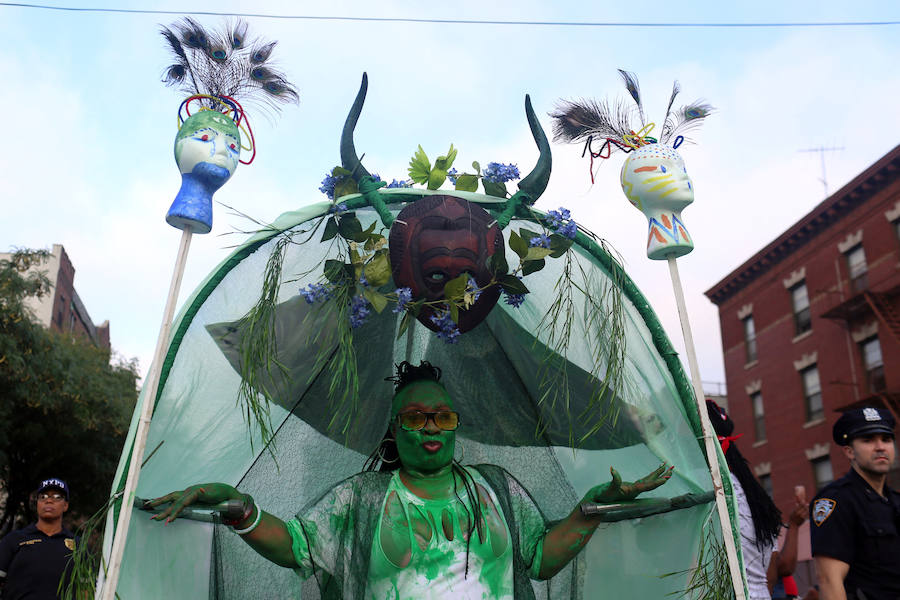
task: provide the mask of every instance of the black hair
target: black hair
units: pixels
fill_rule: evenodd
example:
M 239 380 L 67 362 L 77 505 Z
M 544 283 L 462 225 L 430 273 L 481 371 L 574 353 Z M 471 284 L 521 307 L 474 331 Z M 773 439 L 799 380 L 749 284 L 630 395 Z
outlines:
M 394 391 L 395 395 L 408 385 L 417 381 L 431 381 L 439 383 L 442 375 L 442 370 L 427 361 L 422 361 L 417 367 L 407 361 L 404 361 L 399 364 L 395 365 L 396 374 L 384 380 L 394 382 Z
M 782 525 L 782 517 L 781 512 L 750 470 L 748 461 L 742 456 L 735 442 L 731 441 L 724 454 L 730 471 L 738 481 L 743 489 L 751 512 L 756 539 L 756 545 L 761 551 L 768 542 L 774 543 L 778 536 Z M 723 409 L 711 400 L 707 400 L 707 405 L 709 416 L 716 434 L 722 437 L 733 435 L 734 423 Z
M 474 479 L 457 460 L 453 459 L 451 464 L 454 481 L 454 494 L 460 501 L 467 514 L 468 528 L 466 539 L 466 569 L 465 574 L 467 577 L 469 562 L 469 550 L 471 538 L 477 527 L 479 533 L 483 530 L 483 517 Z M 399 469 L 402 465 L 394 436 L 390 424 L 381 441 L 369 456 L 364 464 L 363 471 L 393 472 Z M 385 379 L 394 382 L 395 395 L 408 385 L 417 381 L 431 381 L 439 383 L 442 373 L 441 369 L 424 360 L 417 367 L 406 360 L 395 366 L 396 374 Z M 465 502 L 459 499 L 457 477 L 461 480 L 474 513 L 474 520 Z

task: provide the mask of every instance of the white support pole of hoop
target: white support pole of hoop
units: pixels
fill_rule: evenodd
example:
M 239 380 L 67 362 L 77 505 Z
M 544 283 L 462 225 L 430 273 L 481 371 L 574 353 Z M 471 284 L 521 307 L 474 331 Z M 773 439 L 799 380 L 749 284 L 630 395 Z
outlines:
M 717 439 L 714 435 L 706 407 L 705 396 L 702 386 L 688 315 L 676 260 L 674 256 L 669 255 L 667 258 L 688 360 L 695 399 L 699 413 L 705 447 L 714 488 L 717 510 L 726 548 L 726 552 L 736 600 L 745 600 L 742 569 L 739 562 L 722 482 L 716 450 Z
M 162 367 L 168 345 L 173 316 L 183 274 L 192 234 L 190 227 L 186 226 L 183 230 L 153 360 L 151 371 L 145 381 L 145 388 L 141 413 L 136 432 L 126 482 L 121 501 L 121 507 L 108 563 L 108 568 L 101 592 L 101 600 L 114 600 L 124 552 L 140 470 L 146 445 Z

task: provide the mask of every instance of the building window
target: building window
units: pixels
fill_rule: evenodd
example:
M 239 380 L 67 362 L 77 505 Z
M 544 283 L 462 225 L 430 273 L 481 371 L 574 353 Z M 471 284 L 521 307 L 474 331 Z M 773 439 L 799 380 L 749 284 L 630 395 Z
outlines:
M 757 442 L 761 442 L 767 439 L 766 434 L 764 414 L 764 407 L 761 392 L 755 392 L 750 397 L 753 411 L 756 437 Z
M 854 291 L 861 291 L 867 288 L 867 278 L 866 280 L 867 266 L 864 250 L 862 245 L 857 245 L 845 254 L 847 262 L 851 289 Z
M 768 495 L 771 497 L 773 496 L 773 490 L 772 485 L 771 474 L 765 474 L 758 477 L 761 485 Z
M 811 329 L 810 307 L 807 288 L 805 282 L 801 282 L 790 289 L 794 317 L 795 331 L 795 335 L 801 334 Z
M 818 370 L 816 364 L 801 371 L 800 373 L 803 385 L 806 410 L 807 422 L 819 420 L 824 417 L 824 413 L 821 395 L 821 390 Z
M 868 392 L 873 393 L 884 391 L 886 387 L 884 375 L 884 370 L 881 350 L 879 341 L 877 335 L 862 342 L 860 346 L 864 366 L 866 373 Z
M 746 352 L 746 363 L 750 363 L 757 360 L 757 352 L 755 328 L 754 320 L 752 314 L 742 320 L 744 329 Z
M 832 482 L 834 478 L 831 464 L 829 456 L 827 455 L 811 460 L 811 462 L 817 492 L 818 491 L 828 484 Z

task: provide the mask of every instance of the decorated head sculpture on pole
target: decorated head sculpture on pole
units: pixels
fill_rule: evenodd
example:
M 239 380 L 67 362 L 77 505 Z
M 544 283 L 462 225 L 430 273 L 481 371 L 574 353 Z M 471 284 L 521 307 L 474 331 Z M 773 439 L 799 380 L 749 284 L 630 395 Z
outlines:
M 166 217 L 167 223 L 179 229 L 190 227 L 194 233 L 208 233 L 212 226 L 212 196 L 234 173 L 239 163 L 250 164 L 256 153 L 254 137 L 248 119 L 238 98 L 258 98 L 273 109 L 283 103 L 297 101 L 297 92 L 284 76 L 266 65 L 276 43 L 248 43 L 246 22 L 238 21 L 219 32 L 208 31 L 191 18 L 186 18 L 171 29 L 163 27 L 162 32 L 177 61 L 166 70 L 164 82 L 191 94 L 179 108 L 179 130 L 175 138 L 174 156 L 182 176 L 182 185 Z M 242 149 L 251 153 L 249 160 L 241 160 Z M 191 113 L 192 102 L 196 111 Z
M 655 143 L 642 146 L 630 153 L 623 164 L 620 177 L 622 189 L 630 203 L 647 216 L 649 226 L 647 248 L 648 257 L 652 259 L 664 259 L 670 255 L 678 257 L 693 251 L 693 244 L 681 219 L 681 211 L 694 200 L 693 187 L 682 158 L 674 149 L 663 144 Z
M 592 158 L 608 158 L 613 151 L 620 150 L 628 154 L 621 171 L 620 181 L 627 200 L 645 215 L 648 221 L 647 253 L 649 258 L 659 260 L 682 256 L 692 251 L 694 245 L 681 216 L 682 210 L 694 200 L 694 189 L 683 160 L 677 150 L 685 140 L 684 133 L 701 123 L 713 108 L 700 100 L 672 112 L 672 106 L 680 90 L 678 82 L 674 83 L 659 140 L 651 136 L 656 124 L 645 121 L 643 105 L 637 79 L 634 74 L 619 70 L 624 82 L 637 107 L 632 111 L 619 102 L 612 109 L 609 104 L 587 100 L 562 101 L 553 115 L 555 139 L 570 142 L 585 142 Z M 632 126 L 634 112 L 638 114 L 641 127 L 636 133 Z M 596 153 L 592 146 L 595 142 L 601 146 Z

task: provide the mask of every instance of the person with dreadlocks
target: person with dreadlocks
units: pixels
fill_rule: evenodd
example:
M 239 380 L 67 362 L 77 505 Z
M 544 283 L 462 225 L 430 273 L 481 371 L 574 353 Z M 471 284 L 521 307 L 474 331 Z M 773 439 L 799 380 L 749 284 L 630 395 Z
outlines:
M 807 507 L 798 496 L 796 505 L 789 517 L 788 531 L 782 553 L 775 550 L 775 545 L 782 527 L 782 514 L 766 491 L 753 475 L 747 461 L 740 452 L 735 442 L 742 434 L 734 435 L 734 423 L 723 409 L 711 400 L 707 400 L 708 414 L 725 456 L 738 509 L 738 519 L 741 538 L 741 547 L 747 580 L 750 600 L 771 600 L 771 591 L 778 576 L 792 573 L 796 563 L 797 543 L 797 529 L 806 519 L 805 514 Z
M 525 488 L 510 474 L 496 465 L 463 466 L 453 459 L 460 414 L 453 410 L 453 401 L 441 382 L 441 370 L 425 361 L 417 366 L 404 362 L 397 366 L 389 430 L 367 462 L 364 471 L 338 484 L 287 522 L 260 510 L 253 499 L 224 483 L 201 484 L 149 501 L 150 507 L 173 503 L 153 519 L 171 522 L 189 504 L 216 504 L 233 499 L 243 501 L 244 515 L 231 524 L 242 539 L 264 557 L 280 565 L 296 569 L 303 579 L 315 576 L 321 598 L 374 599 L 534 599 L 530 579 L 548 579 L 564 568 L 588 542 L 601 520 L 593 515 L 585 516 L 577 505 L 565 519 L 550 525 Z M 664 464 L 635 483 L 624 482 L 613 468 L 611 481 L 588 490 L 584 502 L 612 503 L 630 499 L 664 484 L 673 471 Z

